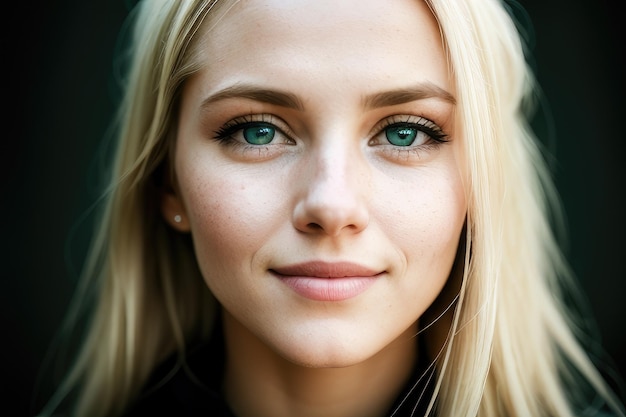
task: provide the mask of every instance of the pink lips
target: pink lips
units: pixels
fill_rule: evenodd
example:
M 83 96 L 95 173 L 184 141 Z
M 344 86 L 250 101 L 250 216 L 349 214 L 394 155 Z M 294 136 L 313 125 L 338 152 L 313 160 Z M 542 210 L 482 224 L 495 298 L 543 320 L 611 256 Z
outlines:
M 383 273 L 357 264 L 347 262 L 331 263 L 315 261 L 271 269 L 271 272 L 290 288 L 303 297 L 318 301 L 340 301 L 355 297 L 368 289 L 376 280 Z

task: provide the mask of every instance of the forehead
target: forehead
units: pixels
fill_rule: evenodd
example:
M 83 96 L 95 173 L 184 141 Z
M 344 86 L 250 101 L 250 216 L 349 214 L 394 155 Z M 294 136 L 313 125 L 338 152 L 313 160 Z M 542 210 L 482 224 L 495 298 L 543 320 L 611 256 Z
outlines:
M 412 72 L 416 81 L 428 80 L 449 89 L 449 78 L 438 25 L 428 6 L 422 0 L 241 0 L 236 2 L 226 2 L 209 15 L 199 36 L 197 46 L 202 66 L 217 79 L 262 73 L 264 77 L 281 77 L 286 82 L 299 74 L 308 77 L 328 77 L 329 72 L 387 79 L 405 76 Z
M 208 19 L 212 28 L 239 30 L 250 30 L 254 28 L 274 29 L 280 31 L 287 29 L 312 29 L 319 35 L 325 35 L 329 29 L 328 35 L 345 34 L 345 29 L 354 24 L 366 25 L 367 29 L 376 29 L 385 32 L 403 32 L 413 26 L 423 26 L 425 19 L 434 24 L 434 18 L 424 0 L 232 0 L 220 0 L 214 10 L 209 13 Z

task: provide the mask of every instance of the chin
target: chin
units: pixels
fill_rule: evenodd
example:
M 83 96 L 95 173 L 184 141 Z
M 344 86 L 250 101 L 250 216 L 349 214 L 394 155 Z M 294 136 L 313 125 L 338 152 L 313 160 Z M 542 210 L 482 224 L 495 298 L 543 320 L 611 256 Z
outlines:
M 385 346 L 378 346 L 380 343 L 369 344 L 362 340 L 357 340 L 351 339 L 339 340 L 335 338 L 323 340 L 316 338 L 318 340 L 300 339 L 300 343 L 284 345 L 277 348 L 276 352 L 282 357 L 293 364 L 303 367 L 310 368 L 343 368 L 356 365 L 364 362 L 376 355 Z
M 317 369 L 322 369 L 343 368 L 353 366 L 366 361 L 369 357 L 364 355 L 360 356 L 349 352 L 333 352 L 327 355 L 323 354 L 295 355 L 285 358 L 295 365 L 306 368 Z

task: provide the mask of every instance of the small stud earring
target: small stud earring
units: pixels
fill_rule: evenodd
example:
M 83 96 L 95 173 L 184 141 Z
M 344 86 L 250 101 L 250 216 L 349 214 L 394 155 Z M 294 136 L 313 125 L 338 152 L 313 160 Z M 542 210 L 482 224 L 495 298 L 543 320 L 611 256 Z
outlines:
M 177 223 L 181 223 L 182 221 L 182 216 L 178 214 L 174 216 L 174 221 Z

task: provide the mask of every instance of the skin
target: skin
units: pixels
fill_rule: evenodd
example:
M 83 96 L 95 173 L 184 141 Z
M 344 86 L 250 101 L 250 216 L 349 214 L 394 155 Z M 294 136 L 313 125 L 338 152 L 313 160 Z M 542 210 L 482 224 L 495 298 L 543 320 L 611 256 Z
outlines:
M 467 209 L 460 166 L 461 138 L 454 134 L 454 91 L 435 20 L 425 4 L 415 0 L 381 1 L 302 1 L 256 0 L 239 2 L 210 24 L 197 45 L 203 68 L 185 83 L 181 99 L 175 158 L 176 190 L 163 198 L 163 214 L 174 228 L 192 235 L 199 265 L 207 284 L 223 307 L 227 358 L 224 393 L 237 416 L 384 416 L 404 385 L 417 358 L 418 319 L 440 294 L 452 268 Z M 318 301 L 301 296 L 271 271 L 304 261 L 352 262 L 377 271 L 375 282 L 359 295 L 340 301 Z M 385 124 L 407 121 L 435 126 L 445 132 L 447 142 L 438 144 L 421 132 L 412 146 L 395 146 L 387 141 Z M 249 145 L 242 136 L 268 127 L 277 126 L 273 141 L 264 145 Z M 417 86 L 424 94 L 390 102 L 379 94 L 392 91 L 414 91 Z M 226 125 L 255 121 L 246 131 L 230 127 L 229 140 L 216 140 L 216 132 Z M 290 101 L 276 100 L 276 95 L 258 94 L 259 89 L 287 93 Z M 240 91 L 242 85 L 254 87 L 254 93 Z M 183 221 L 172 220 L 177 213 Z

